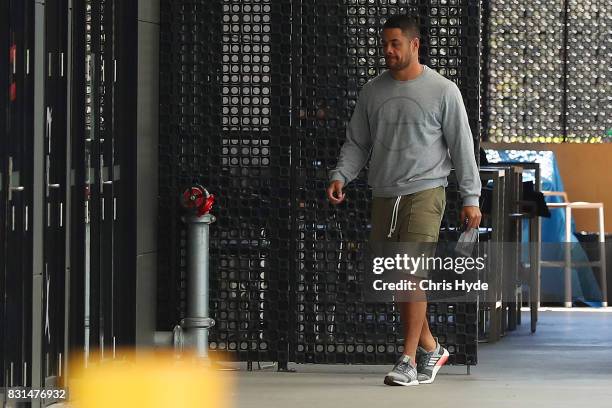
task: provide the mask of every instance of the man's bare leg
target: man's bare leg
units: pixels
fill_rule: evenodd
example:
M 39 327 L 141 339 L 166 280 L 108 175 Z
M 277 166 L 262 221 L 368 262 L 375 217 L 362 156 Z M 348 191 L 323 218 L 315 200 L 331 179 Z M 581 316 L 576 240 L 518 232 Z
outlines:
M 426 351 L 430 352 L 434 350 L 436 346 L 436 341 L 431 332 L 428 323 L 427 317 L 425 316 L 421 332 L 419 341 L 419 345 L 425 349 Z
M 416 349 L 419 344 L 422 330 L 426 321 L 425 317 L 426 315 L 427 301 L 415 301 L 413 302 L 399 302 L 400 314 L 404 332 L 404 354 L 411 357 L 412 361 L 416 362 Z

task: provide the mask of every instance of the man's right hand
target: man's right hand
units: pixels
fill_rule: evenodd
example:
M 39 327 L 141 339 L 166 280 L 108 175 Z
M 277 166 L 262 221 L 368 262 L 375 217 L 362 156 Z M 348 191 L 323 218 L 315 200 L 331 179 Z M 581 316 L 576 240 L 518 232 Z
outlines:
M 342 191 L 344 184 L 344 182 L 337 180 L 332 181 L 327 189 L 327 195 L 329 200 L 331 204 L 336 205 L 341 203 L 344 201 L 345 195 Z

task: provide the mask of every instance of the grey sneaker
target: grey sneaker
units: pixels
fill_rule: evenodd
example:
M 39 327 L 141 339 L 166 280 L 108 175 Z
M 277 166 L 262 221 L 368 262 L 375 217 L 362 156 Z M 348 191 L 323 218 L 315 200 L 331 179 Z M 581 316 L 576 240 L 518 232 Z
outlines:
M 440 345 L 436 338 L 436 347 L 433 352 L 428 352 L 423 348 L 419 346 L 417 349 L 416 357 L 417 361 L 418 382 L 422 384 L 429 384 L 433 382 L 439 370 L 447 361 L 449 356 L 449 352 L 445 348 Z
M 410 356 L 402 355 L 391 371 L 385 376 L 384 383 L 391 386 L 397 385 L 406 386 L 418 385 L 417 374 L 417 369 L 415 363 L 410 358 Z

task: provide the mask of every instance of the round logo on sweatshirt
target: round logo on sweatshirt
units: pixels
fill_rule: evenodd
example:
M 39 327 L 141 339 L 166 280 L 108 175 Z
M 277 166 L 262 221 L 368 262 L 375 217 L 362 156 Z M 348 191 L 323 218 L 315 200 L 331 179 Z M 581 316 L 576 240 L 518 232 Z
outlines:
M 391 151 L 399 151 L 407 149 L 416 144 L 422 145 L 423 141 L 419 139 L 420 132 L 418 128 L 424 126 L 427 120 L 425 111 L 416 99 L 405 96 L 397 96 L 386 99 L 378 108 L 373 115 L 373 120 L 377 129 L 374 142 Z

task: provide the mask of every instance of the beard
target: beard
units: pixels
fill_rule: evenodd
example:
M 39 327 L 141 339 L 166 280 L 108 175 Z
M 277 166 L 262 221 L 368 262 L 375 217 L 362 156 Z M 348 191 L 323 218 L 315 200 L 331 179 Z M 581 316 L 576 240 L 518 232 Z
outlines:
M 389 59 L 385 59 L 386 64 L 387 68 L 393 71 L 399 71 L 409 67 L 409 66 L 411 62 L 411 58 L 409 57 L 405 59 L 404 60 L 396 58 Z

